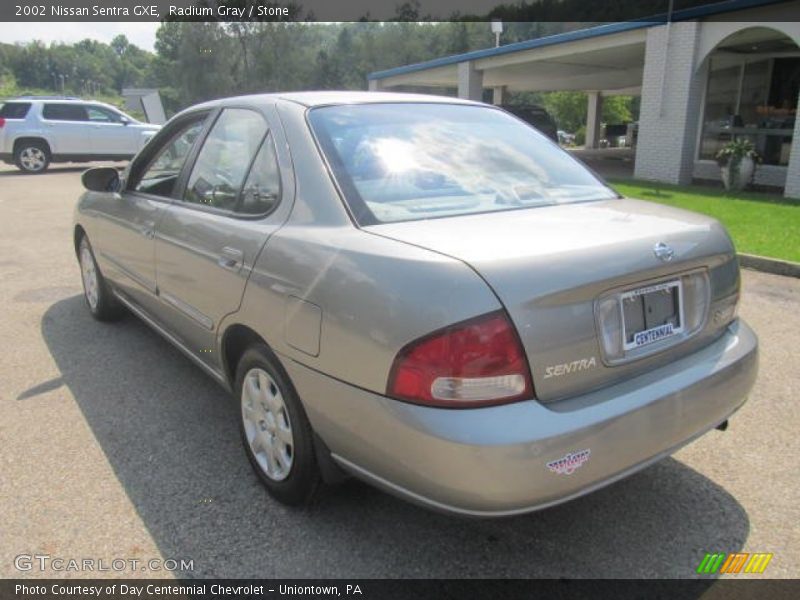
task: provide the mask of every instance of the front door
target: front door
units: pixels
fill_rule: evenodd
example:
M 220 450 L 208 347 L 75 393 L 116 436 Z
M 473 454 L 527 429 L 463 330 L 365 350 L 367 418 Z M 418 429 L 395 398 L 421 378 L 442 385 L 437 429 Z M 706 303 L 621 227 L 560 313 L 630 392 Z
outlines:
M 135 154 L 138 149 L 136 132 L 122 121 L 117 113 L 100 106 L 87 105 L 86 110 L 88 115 L 90 143 L 93 156 L 111 156 L 115 155 L 128 156 Z
M 275 144 L 265 116 L 254 110 L 243 108 L 225 108 L 219 114 L 203 143 L 186 183 L 182 198 L 167 207 L 156 228 L 156 245 L 157 285 L 162 303 L 163 320 L 178 337 L 202 359 L 214 366 L 217 361 L 214 346 L 218 325 L 224 317 L 239 308 L 248 277 L 267 239 L 280 225 L 275 210 L 280 201 L 281 185 Z
M 131 300 L 150 311 L 155 310 L 157 303 L 157 294 L 154 249 L 155 228 L 170 202 L 181 172 L 195 143 L 198 139 L 208 113 L 203 113 L 179 122 L 160 134 L 151 151 L 140 157 L 131 167 L 128 179 L 118 200 L 108 205 L 101 216 L 105 221 L 100 228 L 100 260 L 106 263 L 103 273 L 112 280 L 116 287 Z

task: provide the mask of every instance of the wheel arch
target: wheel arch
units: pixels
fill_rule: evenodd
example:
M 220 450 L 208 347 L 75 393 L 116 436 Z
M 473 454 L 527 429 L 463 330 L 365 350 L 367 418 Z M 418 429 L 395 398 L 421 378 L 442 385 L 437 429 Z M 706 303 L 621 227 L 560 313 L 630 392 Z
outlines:
M 44 144 L 49 155 L 52 159 L 53 150 L 49 140 L 44 137 L 40 136 L 36 136 L 24 135 L 26 136 L 21 136 L 15 139 L 13 145 L 13 152 L 16 156 L 16 154 L 20 145 L 24 143 L 31 143 L 31 142 Z
M 235 390 L 237 365 L 248 348 L 256 344 L 264 345 L 276 359 L 278 367 L 282 372 L 290 386 L 294 389 L 294 384 L 283 366 L 279 357 L 263 337 L 250 327 L 241 323 L 234 323 L 227 327 L 223 333 L 220 348 L 220 355 L 224 373 L 231 390 Z M 323 479 L 326 483 L 335 484 L 345 480 L 348 476 L 331 457 L 331 451 L 325 442 L 314 429 L 312 423 L 313 446 L 316 459 Z M 302 397 L 298 394 L 296 395 L 304 411 L 306 410 Z
M 79 248 L 81 241 L 84 237 L 88 237 L 86 232 L 82 225 L 78 224 L 74 227 L 73 239 L 73 243 L 75 252 L 77 257 L 79 252 Z
M 228 326 L 223 333 L 220 348 L 220 356 L 224 374 L 231 388 L 234 389 L 236 381 L 236 372 L 237 366 L 242 356 L 249 347 L 256 344 L 262 344 L 271 350 L 270 346 L 263 337 L 250 327 L 240 323 L 235 323 Z

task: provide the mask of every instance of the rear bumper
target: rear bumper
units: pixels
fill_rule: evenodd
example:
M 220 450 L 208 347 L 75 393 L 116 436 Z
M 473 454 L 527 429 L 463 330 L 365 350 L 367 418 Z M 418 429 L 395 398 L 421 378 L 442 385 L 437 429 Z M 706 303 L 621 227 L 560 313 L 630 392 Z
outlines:
M 343 383 L 287 360 L 286 367 L 304 403 L 311 423 L 341 466 L 355 475 L 404 498 L 442 511 L 474 516 L 506 516 L 536 510 L 580 496 L 626 476 L 671 453 L 724 421 L 744 403 L 757 375 L 757 337 L 741 320 L 734 322 L 720 339 L 703 349 L 660 369 L 607 388 L 546 407 L 534 401 L 485 408 L 462 410 L 431 408 L 402 403 Z M 555 473 L 546 464 L 588 450 L 588 459 L 570 474 Z

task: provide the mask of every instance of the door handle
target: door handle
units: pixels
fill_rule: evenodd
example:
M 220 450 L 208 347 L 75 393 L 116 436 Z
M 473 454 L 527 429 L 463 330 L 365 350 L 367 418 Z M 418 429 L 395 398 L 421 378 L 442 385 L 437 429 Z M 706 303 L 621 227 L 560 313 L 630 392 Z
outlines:
M 243 265 L 243 252 L 238 249 L 226 246 L 222 250 L 217 263 L 224 268 L 236 272 L 240 271 Z
M 154 239 L 155 235 L 155 222 L 151 221 L 144 223 L 140 230 L 141 234 L 148 239 Z

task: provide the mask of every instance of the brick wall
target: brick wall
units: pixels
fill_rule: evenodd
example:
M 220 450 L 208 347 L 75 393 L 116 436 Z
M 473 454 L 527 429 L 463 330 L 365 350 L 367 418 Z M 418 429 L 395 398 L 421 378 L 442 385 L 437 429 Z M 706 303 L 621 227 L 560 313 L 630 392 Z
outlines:
M 800 118 L 796 118 L 788 167 L 786 177 L 784 196 L 794 198 L 800 198 Z
M 706 68 L 696 73 L 694 68 L 701 24 L 696 22 L 681 22 L 666 26 L 653 27 L 647 31 L 645 64 L 643 76 L 638 141 L 635 168 L 635 177 L 685 185 L 691 181 L 694 165 L 694 151 Z

